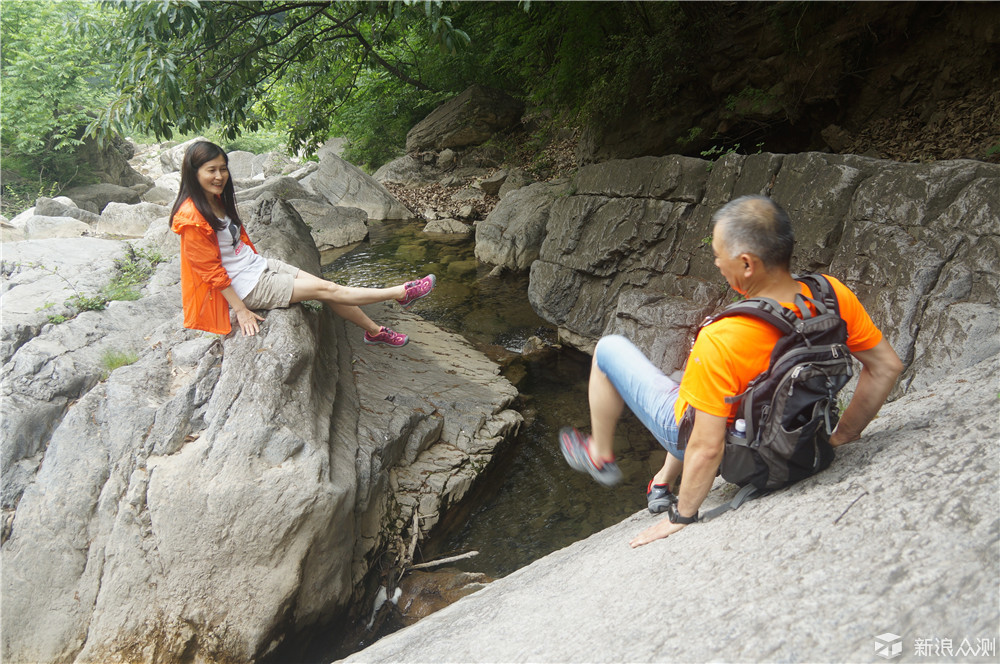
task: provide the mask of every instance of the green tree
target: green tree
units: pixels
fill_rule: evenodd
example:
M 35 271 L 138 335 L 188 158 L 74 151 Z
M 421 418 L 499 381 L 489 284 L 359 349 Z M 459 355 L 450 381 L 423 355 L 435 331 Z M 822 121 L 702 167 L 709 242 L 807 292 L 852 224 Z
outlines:
M 106 16 L 95 3 L 80 1 L 25 0 L 20 2 L 5 2 L 0 5 L 0 74 L 3 84 L 0 100 L 0 140 L 6 167 L 37 175 L 41 182 L 61 181 L 63 185 L 77 173 L 73 153 L 81 141 L 83 130 L 93 119 L 88 115 L 100 108 L 110 88 L 96 46 L 95 33 L 104 31 Z
M 201 3 L 196 0 L 167 0 L 154 3 L 116 2 L 115 26 L 105 46 L 122 64 L 116 79 L 120 94 L 91 126 L 95 132 L 121 131 L 130 126 L 168 138 L 176 131 L 188 133 L 216 125 L 226 138 L 281 122 L 287 131 L 290 149 L 302 147 L 312 151 L 328 137 L 334 114 L 370 71 L 389 76 L 410 89 L 430 91 L 417 70 L 419 52 L 405 47 L 404 39 L 413 25 L 420 23 L 438 48 L 451 52 L 469 40 L 465 33 L 453 27 L 440 2 L 398 3 L 267 0 Z

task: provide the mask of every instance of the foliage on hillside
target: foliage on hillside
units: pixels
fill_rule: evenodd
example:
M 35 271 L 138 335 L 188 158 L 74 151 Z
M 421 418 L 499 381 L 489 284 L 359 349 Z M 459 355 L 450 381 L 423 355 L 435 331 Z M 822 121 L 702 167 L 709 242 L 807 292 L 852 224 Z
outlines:
M 20 2 L 5 2 L 0 9 L 0 37 L 3 47 L 0 57 L 0 74 L 3 80 L 3 92 L 0 104 L 0 140 L 5 169 L 21 169 L 37 176 L 34 193 L 47 182 L 66 183 L 79 175 L 74 153 L 81 142 L 83 130 L 92 119 L 89 115 L 101 106 L 110 91 L 106 68 L 97 47 L 97 35 L 107 28 L 106 17 L 94 3 L 74 0 L 59 2 L 25 0 Z
M 803 93 L 790 83 L 783 98 L 773 94 L 774 67 L 758 67 L 759 83 L 742 79 L 739 54 L 764 49 L 768 58 L 784 57 L 813 79 L 828 68 L 804 59 L 833 19 L 855 20 L 852 29 L 879 41 L 862 3 L 551 2 L 547 1 L 489 2 L 390 0 L 379 2 L 337 2 L 310 0 L 103 2 L 28 0 L 2 3 L 3 145 L 5 191 L 13 168 L 35 181 L 18 193 L 26 199 L 76 174 L 72 153 L 86 124 L 95 133 L 145 134 L 162 140 L 204 134 L 229 147 L 265 151 L 280 134 L 288 151 L 311 153 L 333 134 L 350 139 L 345 157 L 371 171 L 402 152 L 407 131 L 443 101 L 474 84 L 498 88 L 529 102 L 537 134 L 522 143 L 544 146 L 556 127 L 607 126 L 618 120 L 628 129 L 634 120 L 669 121 L 682 109 L 719 107 L 720 113 L 689 117 L 689 143 L 678 141 L 687 154 L 698 155 L 706 149 L 733 149 L 736 140 L 753 149 L 763 139 L 739 133 L 777 131 L 788 143 L 763 149 L 794 150 L 831 121 L 820 116 L 836 109 L 820 104 L 815 128 L 796 120 Z M 861 112 L 852 143 L 843 137 L 844 147 L 904 160 L 910 151 L 924 159 L 954 156 L 930 146 L 910 150 L 908 136 L 880 136 L 899 124 L 896 117 Z M 954 155 L 997 160 L 999 152 L 993 110 L 973 123 L 976 143 Z M 890 3 L 873 3 L 900 17 L 898 26 L 887 18 L 883 37 L 902 34 L 916 10 Z M 725 143 L 713 135 L 724 124 L 740 136 Z M 950 114 L 931 114 L 938 127 L 951 128 Z M 898 150 L 878 150 L 890 138 L 903 146 Z M 874 92 L 866 103 L 876 110 L 884 100 Z M 863 127 L 880 119 L 887 125 L 884 131 Z M 921 114 L 912 131 L 928 124 Z M 949 139 L 936 133 L 931 143 Z
M 114 28 L 106 43 L 121 64 L 116 82 L 122 93 L 94 125 L 102 131 L 135 126 L 168 139 L 175 131 L 196 132 L 215 123 L 228 136 L 275 124 L 287 133 L 289 149 L 312 151 L 333 132 L 351 138 L 353 161 L 374 167 L 396 155 L 409 128 L 443 100 L 474 83 L 497 87 L 557 110 L 566 116 L 615 114 L 627 101 L 637 78 L 648 78 L 648 99 L 665 98 L 675 85 L 672 72 L 683 67 L 682 13 L 676 3 L 465 3 L 453 2 L 321 3 L 268 0 L 264 2 L 195 3 L 191 2 L 118 4 Z

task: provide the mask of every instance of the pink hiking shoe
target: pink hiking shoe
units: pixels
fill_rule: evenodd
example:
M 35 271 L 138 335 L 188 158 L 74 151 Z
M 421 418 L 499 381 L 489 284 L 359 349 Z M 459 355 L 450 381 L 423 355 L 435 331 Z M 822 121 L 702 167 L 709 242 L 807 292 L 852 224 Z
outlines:
M 379 332 L 375 335 L 371 335 L 366 331 L 363 338 L 365 344 L 372 345 L 383 344 L 398 347 L 405 346 L 408 342 L 408 335 L 398 333 L 384 326 L 382 326 Z
M 436 284 L 436 278 L 433 273 L 417 280 L 405 283 L 405 296 L 397 301 L 402 307 L 407 308 L 415 301 L 430 294 Z

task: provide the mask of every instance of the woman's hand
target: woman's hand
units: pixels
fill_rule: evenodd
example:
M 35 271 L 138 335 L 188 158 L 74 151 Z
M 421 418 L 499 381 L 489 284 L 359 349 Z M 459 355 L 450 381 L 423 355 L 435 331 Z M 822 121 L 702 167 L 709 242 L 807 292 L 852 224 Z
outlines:
M 236 311 L 237 322 L 244 336 L 254 336 L 259 330 L 258 321 L 262 321 L 265 319 L 247 308 Z

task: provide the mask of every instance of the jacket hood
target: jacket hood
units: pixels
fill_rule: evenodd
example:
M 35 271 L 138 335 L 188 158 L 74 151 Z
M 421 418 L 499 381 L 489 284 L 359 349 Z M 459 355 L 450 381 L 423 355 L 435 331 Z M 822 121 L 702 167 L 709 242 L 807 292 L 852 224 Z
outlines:
M 171 230 L 179 234 L 184 227 L 191 226 L 195 226 L 209 230 L 213 230 L 209 223 L 196 208 L 191 198 L 187 198 L 181 205 L 173 217 L 171 224 Z

